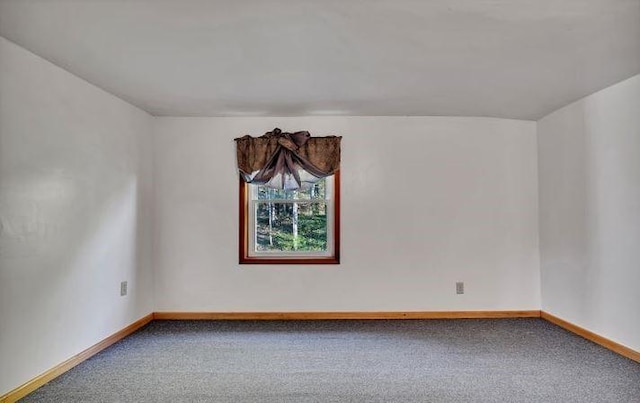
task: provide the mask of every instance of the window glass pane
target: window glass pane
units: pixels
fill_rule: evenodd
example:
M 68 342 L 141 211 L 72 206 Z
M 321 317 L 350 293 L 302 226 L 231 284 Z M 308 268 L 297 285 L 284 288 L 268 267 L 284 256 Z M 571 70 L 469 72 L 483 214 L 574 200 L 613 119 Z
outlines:
M 321 200 L 326 198 L 326 180 L 322 179 L 305 190 L 289 190 L 273 189 L 262 186 L 257 186 L 257 190 L 254 197 L 258 200 L 280 199 L 291 200 L 307 200 L 316 199 Z
M 308 191 L 311 199 L 325 199 L 326 197 L 326 180 L 322 180 L 314 184 Z
M 255 248 L 257 252 L 274 251 L 309 252 L 323 252 L 327 250 L 327 207 L 325 202 L 279 203 L 257 202 L 256 207 L 256 243 Z

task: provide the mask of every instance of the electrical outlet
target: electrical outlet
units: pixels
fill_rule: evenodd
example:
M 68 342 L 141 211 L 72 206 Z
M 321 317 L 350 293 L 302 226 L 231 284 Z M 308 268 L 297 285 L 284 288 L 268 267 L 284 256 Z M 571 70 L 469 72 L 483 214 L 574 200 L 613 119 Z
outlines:
M 464 282 L 456 282 L 456 294 L 464 294 Z
M 127 281 L 122 281 L 120 287 L 120 295 L 122 296 L 126 296 L 127 294 Z

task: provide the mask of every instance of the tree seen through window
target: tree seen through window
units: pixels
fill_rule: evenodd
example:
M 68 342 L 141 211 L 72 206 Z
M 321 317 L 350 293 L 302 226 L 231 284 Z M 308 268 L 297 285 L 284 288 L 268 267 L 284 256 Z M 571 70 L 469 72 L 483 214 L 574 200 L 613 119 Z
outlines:
M 327 223 L 326 180 L 322 179 L 305 190 L 282 190 L 258 186 L 254 189 L 255 223 L 255 252 L 323 252 L 327 250 Z

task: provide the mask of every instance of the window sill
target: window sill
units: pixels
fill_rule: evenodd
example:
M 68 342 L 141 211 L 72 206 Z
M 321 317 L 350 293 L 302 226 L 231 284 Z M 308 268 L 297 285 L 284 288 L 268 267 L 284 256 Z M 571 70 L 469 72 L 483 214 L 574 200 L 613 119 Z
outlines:
M 240 264 L 293 264 L 303 265 L 308 264 L 324 264 L 328 265 L 340 263 L 339 257 L 334 256 L 328 257 L 310 257 L 306 258 L 296 257 L 289 258 L 277 257 L 272 258 L 264 257 L 253 257 L 241 256 L 239 260 Z

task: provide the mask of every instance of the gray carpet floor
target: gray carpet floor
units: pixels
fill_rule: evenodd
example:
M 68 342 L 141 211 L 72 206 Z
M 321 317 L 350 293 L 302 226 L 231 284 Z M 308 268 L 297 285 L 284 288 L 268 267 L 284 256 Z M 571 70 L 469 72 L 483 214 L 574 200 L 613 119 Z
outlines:
M 155 321 L 42 387 L 21 401 L 26 402 L 561 402 L 640 402 L 640 364 L 620 356 L 540 319 L 502 319 L 496 320 L 343 321 Z

